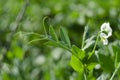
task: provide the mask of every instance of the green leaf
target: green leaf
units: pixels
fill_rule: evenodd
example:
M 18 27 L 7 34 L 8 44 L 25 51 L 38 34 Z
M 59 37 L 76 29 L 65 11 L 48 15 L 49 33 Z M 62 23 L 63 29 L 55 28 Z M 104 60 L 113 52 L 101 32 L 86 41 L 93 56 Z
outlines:
M 120 47 L 112 45 L 114 46 L 112 46 L 113 52 L 116 56 L 117 53 L 116 59 L 117 58 L 116 64 L 118 62 L 120 62 L 120 53 L 119 55 L 120 51 Z
M 85 51 L 81 50 L 81 49 L 74 45 L 72 47 L 72 53 L 79 57 L 82 61 L 83 58 L 85 58 Z
M 45 20 L 49 17 L 44 17 L 43 20 L 43 22 L 42 22 L 45 35 L 47 38 L 47 33 L 45 25 Z
M 89 70 L 93 70 L 95 66 L 97 63 L 95 63 L 91 62 L 91 63 L 87 65 L 87 69 Z
M 94 42 L 95 44 L 95 40 L 93 40 L 95 36 L 92 36 L 86 40 L 85 43 L 86 43 L 82 49 L 86 50 L 88 48 L 92 45 L 93 45 Z
M 64 28 L 60 28 L 60 36 L 62 41 L 68 45 L 68 47 L 71 47 L 71 44 L 68 36 Z
M 49 33 L 52 37 L 53 40 L 58 41 L 58 38 L 52 26 L 50 25 L 49 29 Z
M 114 70 L 114 63 L 112 59 L 111 60 L 110 56 L 106 56 L 102 54 L 99 54 L 100 63 L 102 68 L 103 68 L 104 71 L 109 72 L 113 72 Z
M 76 56 L 72 55 L 71 57 L 70 64 L 75 71 L 79 72 L 83 72 L 84 68 L 82 63 Z
M 44 44 L 47 45 L 58 47 L 68 50 L 68 49 L 63 43 L 54 41 L 49 41 Z

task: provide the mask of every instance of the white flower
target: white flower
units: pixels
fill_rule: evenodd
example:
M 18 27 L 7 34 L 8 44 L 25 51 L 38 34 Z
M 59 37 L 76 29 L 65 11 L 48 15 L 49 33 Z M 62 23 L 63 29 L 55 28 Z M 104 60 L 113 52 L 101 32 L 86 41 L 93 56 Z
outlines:
M 101 26 L 101 32 L 102 32 L 106 33 L 109 38 L 112 34 L 112 30 L 109 23 L 103 23 Z
M 100 33 L 100 37 L 104 45 L 107 45 L 108 43 L 108 39 L 107 41 L 108 36 L 104 33 Z
M 112 30 L 109 23 L 103 23 L 101 26 L 101 32 L 100 30 L 101 34 L 100 32 L 100 37 L 103 42 L 104 45 L 107 45 L 108 43 L 108 42 L 107 38 L 111 36 L 112 34 Z

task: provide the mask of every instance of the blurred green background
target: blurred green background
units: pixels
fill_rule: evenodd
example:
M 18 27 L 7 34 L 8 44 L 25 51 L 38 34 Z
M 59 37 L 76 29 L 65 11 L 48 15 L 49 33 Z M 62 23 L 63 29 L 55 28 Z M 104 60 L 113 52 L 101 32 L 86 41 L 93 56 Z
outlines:
M 45 20 L 45 24 L 48 32 L 49 25 L 53 25 L 54 28 L 58 35 L 59 35 L 59 30 L 60 26 L 65 27 L 72 43 L 80 47 L 81 45 L 82 36 L 84 31 L 84 27 L 87 26 L 89 27 L 87 38 L 91 36 L 96 34 L 99 30 L 102 23 L 106 22 L 110 22 L 110 26 L 112 27 L 113 31 L 113 35 L 109 40 L 110 43 L 117 42 L 120 38 L 119 33 L 120 35 L 120 0 L 65 0 L 13 0 L 0 0 L 0 80 L 82 80 L 80 74 L 76 72 L 71 68 L 69 63 L 70 59 L 71 53 L 68 52 L 60 48 L 48 46 L 44 44 L 45 42 L 46 41 L 41 41 L 31 42 L 33 43 L 29 44 L 26 43 L 30 41 L 41 37 L 39 36 L 44 34 L 43 27 L 43 18 L 47 16 L 49 17 Z M 17 23 L 17 17 L 19 14 L 21 10 L 25 8 L 24 6 L 26 6 L 25 12 L 20 21 L 18 21 L 18 27 L 15 31 L 15 26 Z M 31 33 L 34 32 L 39 34 L 41 35 L 28 34 L 26 33 Z M 27 5 L 26 1 L 28 1 Z

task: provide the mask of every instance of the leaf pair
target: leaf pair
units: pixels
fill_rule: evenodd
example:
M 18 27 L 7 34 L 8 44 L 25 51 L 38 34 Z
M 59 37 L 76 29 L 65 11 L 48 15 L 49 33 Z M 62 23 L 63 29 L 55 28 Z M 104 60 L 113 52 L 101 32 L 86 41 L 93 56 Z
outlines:
M 49 45 L 50 44 L 62 47 L 62 48 L 65 47 L 63 48 L 67 47 L 70 48 L 71 46 L 70 40 L 67 33 L 66 32 L 64 28 L 60 28 L 60 35 L 61 41 L 59 41 L 59 40 L 56 33 L 55 32 L 52 26 L 50 25 L 49 29 L 49 33 L 51 37 L 52 41 L 49 41 Z
M 81 50 L 81 49 L 74 45 L 71 47 L 70 39 L 69 38 L 64 28 L 60 28 L 60 37 L 61 41 L 59 41 L 57 36 L 52 26 L 50 26 L 49 29 L 49 33 L 51 37 L 52 41 L 48 41 L 47 44 L 48 45 L 50 45 L 63 48 L 72 52 L 71 60 L 70 63 L 72 67 L 75 71 L 82 72 L 84 71 L 84 65 L 83 60 L 86 56 L 85 51 Z
M 72 67 L 75 71 L 82 72 L 83 72 L 84 68 L 84 65 L 82 61 L 85 57 L 85 51 L 81 50 L 81 49 L 74 45 L 73 45 L 71 49 L 72 53 L 71 59 L 70 63 Z

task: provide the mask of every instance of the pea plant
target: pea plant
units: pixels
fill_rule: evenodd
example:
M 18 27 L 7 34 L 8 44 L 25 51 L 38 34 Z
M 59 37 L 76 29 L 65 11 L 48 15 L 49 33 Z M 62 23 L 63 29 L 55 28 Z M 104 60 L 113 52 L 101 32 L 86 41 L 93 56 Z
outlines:
M 109 22 L 106 22 L 101 25 L 100 29 L 95 37 L 96 38 L 95 41 L 92 41 L 93 37 L 86 39 L 86 34 L 88 30 L 88 26 L 86 26 L 83 35 L 81 48 L 76 46 L 77 45 L 71 44 L 71 43 L 67 33 L 65 29 L 62 26 L 59 30 L 60 35 L 60 39 L 57 35 L 52 25 L 49 26 L 49 33 L 47 33 L 46 29 L 44 24 L 43 24 L 45 35 L 42 35 L 40 39 L 36 39 L 39 40 L 46 40 L 45 44 L 48 45 L 56 47 L 59 47 L 64 49 L 70 52 L 72 55 L 71 54 L 70 64 L 73 69 L 82 75 L 81 80 L 115 80 L 113 79 L 118 80 L 120 78 L 118 72 L 120 65 L 120 64 L 118 57 L 119 57 L 118 50 L 120 49 L 114 46 L 113 47 L 113 53 L 116 55 L 112 57 L 104 55 L 102 55 L 106 53 L 101 54 L 100 49 L 101 48 L 96 49 L 97 46 L 99 42 L 103 43 L 102 46 L 107 47 L 109 44 L 108 39 L 111 35 L 112 37 L 112 30 Z M 85 50 L 92 45 L 90 44 L 94 44 L 93 49 L 89 51 Z M 101 74 L 96 74 L 98 73 L 94 72 L 98 70 L 100 70 Z M 30 43 L 37 40 L 33 40 L 28 43 Z M 91 77 L 95 75 L 95 77 L 91 78 Z M 107 48 L 104 48 L 104 52 L 105 50 Z M 107 73 L 108 71 L 108 75 Z

